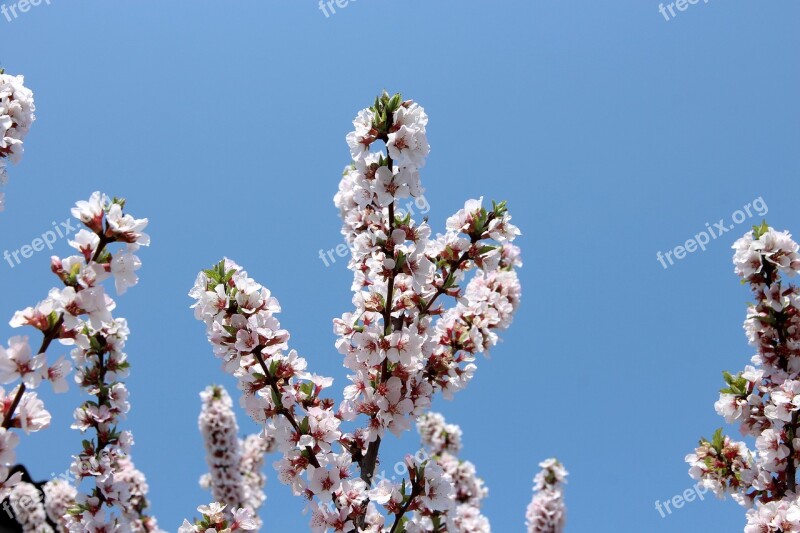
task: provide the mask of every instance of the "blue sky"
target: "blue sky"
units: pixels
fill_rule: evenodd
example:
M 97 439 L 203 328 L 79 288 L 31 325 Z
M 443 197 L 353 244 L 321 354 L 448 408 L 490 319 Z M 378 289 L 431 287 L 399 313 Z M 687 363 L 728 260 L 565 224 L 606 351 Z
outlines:
M 333 195 L 349 152 L 343 139 L 355 114 L 381 90 L 401 91 L 427 108 L 432 152 L 422 176 L 435 229 L 469 197 L 506 200 L 522 232 L 524 301 L 514 325 L 464 393 L 434 406 L 465 430 L 463 457 L 474 461 L 492 491 L 484 509 L 497 532 L 521 531 L 538 461 L 556 454 L 570 471 L 568 533 L 741 531 L 744 513 L 733 502 L 694 501 L 662 519 L 653 505 L 692 487 L 683 456 L 724 422 L 713 411 L 723 369 L 739 370 L 752 355 L 741 328 L 748 294 L 732 273 L 730 244 L 747 229 L 750 219 L 665 270 L 655 258 L 762 196 L 771 225 L 800 233 L 797 205 L 800 131 L 800 34 L 795 30 L 800 8 L 794 1 L 698 3 L 667 22 L 653 0 L 442 2 L 358 0 L 327 19 L 312 0 L 213 2 L 71 2 L 51 0 L 9 22 L 0 17 L 3 68 L 24 75 L 36 95 L 38 117 L 6 192 L 8 208 L 0 217 L 0 250 L 16 250 L 68 216 L 71 204 L 97 190 L 128 198 L 130 213 L 150 219 L 153 245 L 142 252 L 141 284 L 119 299 L 117 313 L 129 319 L 132 409 L 127 424 L 137 438 L 133 458 L 148 477 L 155 516 L 170 531 L 210 497 L 196 485 L 206 466 L 196 424 L 200 390 L 209 383 L 233 384 L 220 371 L 185 296 L 199 270 L 228 254 L 270 288 L 283 304 L 282 322 L 316 372 L 334 376 L 343 387 L 345 373 L 333 344 L 331 319 L 350 309 L 349 274 L 342 260 L 326 268 L 317 253 L 341 243 Z M 65 470 L 81 439 L 69 426 L 80 397 L 74 388 L 65 396 L 43 395 L 55 418 L 51 429 L 23 439 L 20 456 L 38 479 Z M 44 297 L 54 281 L 44 251 L 14 268 L 0 263 L 0 292 L 5 316 Z M 302 505 L 269 469 L 268 499 L 263 514 L 269 531 L 306 531 Z M 384 448 L 387 467 L 419 443 L 414 433 Z M 51 357 L 67 353 L 55 345 Z M 57 253 L 70 253 L 62 240 Z M 242 428 L 255 430 L 241 415 Z

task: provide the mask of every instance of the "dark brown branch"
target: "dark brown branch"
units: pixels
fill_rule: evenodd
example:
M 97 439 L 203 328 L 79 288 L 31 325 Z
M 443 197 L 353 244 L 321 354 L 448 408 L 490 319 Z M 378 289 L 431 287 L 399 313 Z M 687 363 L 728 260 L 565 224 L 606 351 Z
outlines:
M 404 504 L 395 516 L 395 520 L 389 533 L 394 533 L 401 523 L 402 517 L 406 514 L 416 498 L 421 492 L 421 488 L 418 483 L 414 483 L 412 490 L 407 501 Z

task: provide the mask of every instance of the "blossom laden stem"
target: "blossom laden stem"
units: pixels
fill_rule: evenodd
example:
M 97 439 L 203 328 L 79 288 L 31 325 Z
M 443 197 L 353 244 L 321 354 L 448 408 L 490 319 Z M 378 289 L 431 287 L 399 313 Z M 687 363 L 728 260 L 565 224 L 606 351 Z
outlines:
M 779 523 L 782 531 L 800 531 L 800 500 L 797 493 L 797 454 L 800 444 L 797 434 L 800 411 L 800 289 L 784 279 L 800 273 L 800 248 L 788 232 L 778 232 L 763 222 L 733 244 L 735 272 L 750 288 L 756 301 L 749 305 L 744 326 L 749 342 L 757 350 L 750 365 L 736 375 L 724 371 L 725 388 L 721 390 L 715 409 L 728 423 L 739 423 L 742 435 L 754 438 L 756 449 L 751 451 L 745 443 L 734 441 L 719 428 L 710 440 L 703 438 L 694 452 L 686 456 L 690 475 L 719 497 L 729 495 L 748 509 L 746 533 L 771 530 Z
M 64 322 L 64 317 L 61 313 L 54 324 L 44 334 L 43 340 L 37 354 L 44 354 L 47 350 L 52 342 L 60 336 L 62 327 Z M 5 416 L 2 425 L 6 429 L 10 428 L 14 414 L 26 390 L 26 383 L 20 383 L 17 392 L 9 410 Z M 110 237 L 103 233 L 99 238 L 98 246 L 92 257 L 91 262 L 96 262 L 101 255 L 105 252 L 107 244 L 114 242 L 114 238 Z
M 24 140 L 28 133 L 32 124 L 35 120 L 35 107 L 33 94 L 24 84 L 24 76 L 13 76 L 0 69 L 0 186 L 5 185 L 8 179 L 6 160 L 16 165 L 21 159 L 24 151 Z M 0 192 L 0 211 L 4 211 L 4 194 Z
M 453 483 L 439 463 L 408 459 L 411 485 L 393 484 L 377 473 L 380 448 L 388 431 L 400 437 L 417 417 L 426 412 L 437 390 L 447 397 L 466 386 L 475 370 L 475 356 L 491 349 L 498 341 L 497 332 L 509 326 L 522 294 L 514 267 L 520 267 L 519 250 L 510 243 L 519 233 L 502 203 L 486 209 L 481 200 L 467 200 L 463 209 L 448 219 L 446 234 L 433 237 L 426 219 L 417 224 L 410 213 L 400 214 L 397 200 L 423 195 L 419 175 L 429 151 L 426 132 L 427 116 L 419 104 L 383 93 L 371 108 L 361 111 L 354 122 L 356 130 L 347 136 L 353 161 L 344 172 L 335 201 L 343 220 L 342 232 L 350 248 L 355 309 L 334 320 L 335 341 L 351 380 L 338 407 L 322 394 L 333 380 L 307 371 L 308 362 L 289 347 L 289 334 L 275 317 L 281 306 L 268 290 L 250 277 L 244 269 L 228 258 L 199 274 L 190 293 L 196 318 L 204 322 L 208 339 L 224 370 L 237 378 L 244 409 L 274 437 L 282 458 L 274 463 L 280 480 L 309 501 L 312 531 L 399 531 L 407 520 L 439 525 L 439 520 L 480 522 L 473 507 L 464 509 L 464 517 L 448 514 Z M 441 294 L 453 296 L 457 302 L 450 310 L 434 305 Z M 348 433 L 343 425 L 364 415 L 365 424 Z M 386 152 L 371 151 L 374 142 L 382 141 Z
M 534 479 L 534 489 L 535 493 L 528 507 L 526 515 L 526 522 L 528 533 L 563 533 L 566 521 L 566 512 L 563 497 L 563 484 L 566 483 L 567 471 L 556 459 L 548 459 L 540 464 L 541 470 Z
M 379 435 L 369 446 L 367 451 L 360 463 L 361 467 L 361 477 L 369 487 L 371 486 L 378 458 L 381 441 L 381 437 Z M 389 275 L 383 315 L 384 335 L 388 337 L 392 334 L 393 328 L 391 312 L 392 313 L 394 290 L 395 268 L 393 267 Z M 388 359 L 384 359 L 381 366 L 380 381 L 383 385 L 389 378 Z M 394 228 L 394 202 L 388 206 L 388 214 L 389 228 L 388 235 L 391 235 Z M 392 169 L 393 163 L 389 156 L 387 166 Z M 373 415 L 373 419 L 377 415 Z

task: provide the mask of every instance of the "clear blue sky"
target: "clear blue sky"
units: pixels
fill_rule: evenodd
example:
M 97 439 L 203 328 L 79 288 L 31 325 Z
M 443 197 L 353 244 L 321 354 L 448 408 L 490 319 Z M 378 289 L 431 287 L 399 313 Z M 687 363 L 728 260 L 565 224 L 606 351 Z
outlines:
M 51 0 L 9 22 L 0 17 L 3 67 L 25 75 L 36 96 L 38 120 L 29 136 L 22 164 L 11 169 L 7 211 L 0 216 L 0 250 L 17 249 L 68 216 L 71 204 L 97 190 L 128 198 L 131 213 L 151 219 L 152 246 L 142 252 L 141 284 L 119 299 L 117 314 L 129 318 L 132 409 L 127 425 L 136 435 L 135 462 L 148 476 L 155 515 L 168 531 L 210 498 L 196 484 L 206 465 L 196 424 L 200 390 L 212 381 L 227 384 L 185 296 L 197 271 L 228 254 L 280 297 L 293 346 L 342 388 L 345 374 L 334 346 L 331 319 L 350 309 L 349 273 L 341 261 L 326 269 L 317 254 L 340 243 L 339 222 L 332 200 L 348 151 L 344 138 L 354 114 L 385 87 L 421 102 L 429 113 L 432 152 L 423 174 L 435 229 L 469 197 L 506 199 L 522 232 L 524 302 L 513 327 L 464 393 L 435 407 L 465 430 L 464 457 L 474 461 L 492 491 L 485 508 L 497 532 L 521 531 L 537 462 L 556 454 L 570 470 L 568 533 L 741 531 L 744 512 L 731 502 L 693 501 L 663 520 L 653 506 L 691 487 L 683 456 L 724 422 L 713 411 L 723 369 L 739 370 L 752 355 L 741 329 L 748 294 L 732 273 L 730 246 L 749 221 L 665 270 L 655 258 L 762 195 L 771 225 L 800 232 L 797 204 L 800 136 L 800 5 L 789 0 L 698 3 L 666 22 L 654 0 L 441 2 L 358 0 L 327 20 L 313 0 L 213 2 L 165 1 L 112 2 Z M 80 397 L 74 388 L 65 396 L 44 395 L 55 420 L 51 429 L 22 440 L 21 457 L 39 479 L 66 468 L 81 439 L 69 426 Z M 0 263 L 3 316 L 43 298 L 55 281 L 44 252 L 13 269 Z M 264 516 L 269 531 L 305 531 L 308 517 L 271 470 Z M 386 465 L 418 444 L 414 433 L 386 449 Z

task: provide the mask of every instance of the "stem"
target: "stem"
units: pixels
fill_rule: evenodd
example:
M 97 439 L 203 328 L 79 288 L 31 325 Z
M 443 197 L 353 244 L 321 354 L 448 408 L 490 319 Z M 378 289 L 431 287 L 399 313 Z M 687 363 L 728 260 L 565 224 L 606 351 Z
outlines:
M 374 441 L 370 443 L 366 453 L 358 463 L 361 471 L 361 479 L 366 483 L 367 487 L 371 487 L 378 460 L 379 451 L 382 439 L 379 435 Z M 389 276 L 383 316 L 384 328 L 384 337 L 392 335 L 394 325 L 392 319 L 395 273 L 396 264 Z M 395 214 L 394 201 L 388 207 L 388 228 L 386 250 L 388 253 L 395 222 Z M 380 384 L 385 383 L 389 378 L 388 358 L 383 360 L 380 373 Z M 355 524 L 357 530 L 363 526 L 366 518 L 366 512 L 356 517 Z M 387 166 L 393 173 L 393 159 L 387 154 Z M 385 142 L 389 141 L 388 137 L 381 139 Z M 368 499 L 364 506 L 365 511 L 367 506 Z M 374 421 L 374 414 L 369 421 Z M 392 255 L 394 258 L 393 246 L 392 244 Z
M 393 268 L 388 281 L 387 295 L 383 315 L 385 335 L 390 335 L 392 331 L 391 313 L 393 306 L 393 300 L 395 273 L 395 269 Z M 388 206 L 389 230 L 388 237 L 391 241 L 391 235 L 394 228 L 394 202 Z M 389 158 L 389 164 L 391 169 L 392 163 L 391 158 Z M 392 254 L 394 257 L 394 253 L 392 249 Z
M 469 258 L 469 250 L 467 250 L 456 260 L 449 263 L 449 267 L 448 274 L 441 287 L 439 287 L 434 295 L 420 311 L 420 315 L 423 316 L 427 314 L 437 298 L 446 292 L 448 283 L 451 283 L 455 272 L 461 264 Z M 474 245 L 480 241 L 484 237 L 472 235 L 470 236 L 471 244 Z M 495 212 L 493 212 L 488 215 L 486 223 L 488 225 L 495 217 Z
M 105 387 L 105 378 L 106 372 L 104 354 L 105 345 L 97 354 L 98 359 L 99 375 L 99 384 L 98 391 L 96 395 L 98 406 L 104 405 L 108 405 L 108 399 Z M 103 449 L 109 444 L 100 432 L 98 425 L 93 426 L 97 433 L 97 445 L 95 451 L 95 457 L 99 458 Z M 93 494 L 98 500 L 101 506 L 108 501 L 102 492 L 96 485 Z M 95 336 L 97 339 L 99 336 Z
M 12 417 L 18 406 L 26 389 L 25 383 L 20 383 L 15 397 L 12 403 L 9 411 L 6 415 L 3 421 L 2 426 L 3 428 L 8 429 L 11 427 Z
M 416 498 L 421 492 L 419 485 L 415 484 L 412 488 L 411 495 L 410 493 L 409 498 L 403 505 L 400 510 L 395 516 L 395 520 L 389 533 L 394 533 L 399 526 L 402 518 Z
M 26 385 L 21 382 L 10 408 L 3 421 L 2 427 L 6 429 L 10 428 L 14 414 L 19 405 L 26 390 Z M 42 343 L 36 355 L 44 353 L 60 331 L 63 324 L 63 315 L 61 315 L 54 325 L 50 328 L 44 336 Z
M 378 454 L 381 442 L 380 436 L 370 444 L 366 453 L 361 463 L 361 477 L 367 484 L 367 486 L 371 486 L 372 480 L 377 463 Z M 384 336 L 392 335 L 393 327 L 391 316 L 393 301 L 394 285 L 395 273 L 393 269 L 389 277 L 383 317 L 384 325 Z M 380 377 L 380 384 L 387 382 L 389 377 L 388 364 L 388 359 L 384 359 L 382 363 Z M 390 240 L 394 225 L 394 202 L 388 207 L 389 219 L 389 230 L 388 234 Z M 389 158 L 389 168 L 391 169 L 393 165 L 391 158 Z
M 97 354 L 99 363 L 100 375 L 99 379 L 100 385 L 99 389 L 96 395 L 98 406 L 103 405 L 108 405 L 108 400 L 105 381 L 106 371 L 104 355 L 104 351 L 101 351 Z M 106 446 L 108 444 L 105 439 L 101 439 L 101 434 L 98 430 L 98 440 L 97 453 L 103 450 Z
M 465 251 L 456 261 L 450 262 L 449 267 L 448 274 L 443 283 L 437 290 L 433 297 L 432 297 L 420 311 L 420 315 L 426 315 L 437 298 L 446 292 L 445 288 L 448 284 L 453 276 L 455 271 L 461 263 L 467 259 L 469 255 L 468 251 Z
M 97 249 L 92 257 L 91 262 L 96 262 L 104 250 L 107 244 L 108 244 L 114 241 L 106 237 L 105 232 L 99 235 L 99 241 Z

